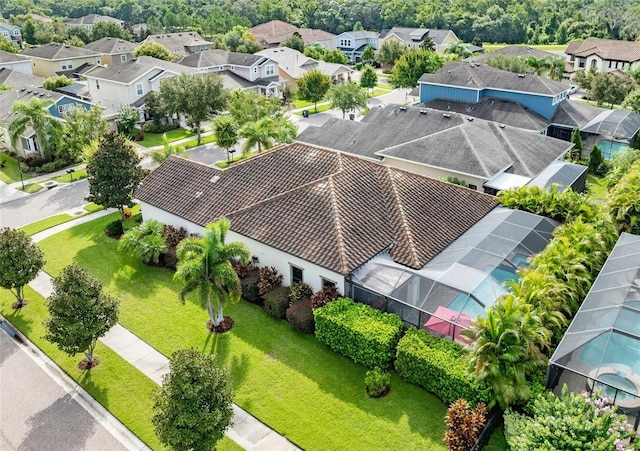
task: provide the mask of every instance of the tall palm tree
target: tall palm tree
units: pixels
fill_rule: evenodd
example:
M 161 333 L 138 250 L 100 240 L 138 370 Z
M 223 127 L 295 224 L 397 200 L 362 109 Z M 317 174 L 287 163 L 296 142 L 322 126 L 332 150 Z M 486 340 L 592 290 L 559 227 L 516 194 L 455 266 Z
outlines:
M 291 143 L 297 134 L 296 126 L 291 121 L 286 118 L 282 117 L 273 118 L 269 117 L 264 117 L 255 122 L 250 122 L 245 124 L 240 131 L 240 135 L 246 139 L 243 148 L 244 154 L 257 145 L 259 154 L 263 148 L 268 149 L 272 147 L 277 143 Z
M 184 303 L 185 294 L 198 289 L 201 305 L 207 309 L 212 324 L 215 328 L 220 325 L 224 319 L 223 308 L 228 302 L 237 302 L 241 294 L 241 288 L 239 278 L 230 263 L 232 259 L 239 258 L 243 264 L 247 264 L 250 257 L 250 250 L 244 243 L 238 242 L 225 243 L 226 235 L 230 228 L 230 221 L 223 217 L 214 223 L 206 224 L 203 237 L 190 237 L 181 241 L 177 248 L 178 265 L 174 278 L 185 284 L 181 294 L 181 299 Z
M 11 143 L 15 147 L 20 138 L 25 132 L 28 126 L 31 126 L 36 134 L 37 141 L 40 145 L 45 157 L 49 157 L 54 155 L 57 142 L 62 129 L 62 125 L 57 119 L 50 115 L 48 109 L 54 102 L 49 99 L 42 99 L 35 97 L 27 101 L 16 101 L 12 107 L 12 111 L 14 118 L 8 126 L 9 135 Z

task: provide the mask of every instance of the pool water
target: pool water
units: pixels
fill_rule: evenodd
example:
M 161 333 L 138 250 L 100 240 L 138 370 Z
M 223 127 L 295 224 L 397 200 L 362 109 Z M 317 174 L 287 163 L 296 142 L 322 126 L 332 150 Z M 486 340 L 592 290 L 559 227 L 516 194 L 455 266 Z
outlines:
M 598 376 L 599 383 L 597 381 L 596 386 L 611 400 L 615 399 L 618 401 L 624 401 L 634 399 L 637 394 L 637 389 L 634 383 L 622 376 L 617 374 L 602 374 Z M 623 390 L 625 391 L 618 391 L 615 389 Z
M 601 150 L 603 157 L 608 160 L 612 159 L 613 156 L 620 152 L 629 147 L 628 143 L 610 140 L 603 140 L 597 143 L 598 146 Z

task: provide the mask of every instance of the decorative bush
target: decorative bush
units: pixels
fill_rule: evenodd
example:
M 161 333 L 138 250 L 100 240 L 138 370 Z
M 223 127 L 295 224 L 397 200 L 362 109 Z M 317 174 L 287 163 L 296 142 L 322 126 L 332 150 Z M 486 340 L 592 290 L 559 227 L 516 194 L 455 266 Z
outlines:
M 395 349 L 403 330 L 403 322 L 397 315 L 385 313 L 363 304 L 356 303 L 349 298 L 341 298 L 313 311 L 316 325 L 316 335 L 319 341 L 325 344 L 335 351 L 351 358 L 356 362 L 371 368 L 378 366 L 384 370 L 392 366 L 395 353 Z
M 473 449 L 479 437 L 486 422 L 486 416 L 487 412 L 484 403 L 479 403 L 472 411 L 466 400 L 460 399 L 450 405 L 445 418 L 447 429 L 445 433 L 445 442 L 449 451 L 467 451 Z
M 307 284 L 303 282 L 299 283 L 296 283 L 290 286 L 290 291 L 289 300 L 291 305 L 295 303 L 306 299 L 310 300 L 313 295 L 313 291 L 311 287 Z
M 249 271 L 244 278 L 241 279 L 242 298 L 248 302 L 262 306 L 264 301 L 263 300 L 259 293 L 258 283 L 259 279 L 259 269 L 255 269 Z
M 122 222 L 123 230 L 125 232 L 135 228 L 140 225 L 143 221 L 142 215 L 143 214 L 139 213 L 129 217 Z
M 313 312 L 311 306 L 311 301 L 308 299 L 304 299 L 291 304 L 286 311 L 286 319 L 293 327 L 297 331 L 304 333 L 313 334 L 315 330 L 315 324 Z M 291 293 L 289 297 L 291 299 Z
M 159 262 L 160 255 L 166 253 L 168 249 L 166 240 L 163 235 L 164 225 L 156 220 L 150 219 L 131 229 L 125 232 L 120 241 L 119 250 L 122 252 L 135 255 L 140 258 L 146 265 L 152 262 L 157 265 Z M 125 223 L 134 219 L 135 216 L 126 220 Z
M 376 366 L 373 370 L 368 370 L 365 375 L 365 388 L 368 395 L 375 398 L 386 396 L 390 390 L 390 374 Z
M 278 273 L 277 269 L 274 267 L 264 267 L 260 269 L 260 275 L 258 283 L 259 293 L 262 296 L 278 287 L 282 286 L 283 275 Z
M 341 294 L 335 286 L 324 286 L 322 289 L 315 293 L 311 299 L 313 309 L 319 308 L 341 297 Z
M 175 248 L 179 243 L 181 241 L 187 237 L 187 232 L 185 228 L 181 227 L 178 229 L 171 225 L 165 225 L 162 233 L 166 241 L 168 246 Z
M 287 308 L 289 307 L 289 287 L 280 286 L 275 288 L 264 295 L 264 310 L 269 314 L 277 318 L 284 319 L 286 315 Z
M 472 405 L 488 402 L 490 390 L 488 385 L 474 376 L 468 374 L 464 350 L 454 342 L 432 336 L 424 331 L 413 328 L 408 330 L 398 344 L 395 366 L 397 372 L 406 380 L 423 387 L 441 399 L 445 404 L 449 404 L 459 399 L 464 399 Z
M 246 265 L 238 260 L 232 260 L 232 265 L 237 273 L 238 277 L 242 279 L 248 276 L 250 272 L 255 270 L 257 272 L 258 269 L 259 259 L 255 254 Z
M 123 233 L 123 227 L 122 220 L 118 219 L 107 224 L 105 228 L 105 234 L 113 238 L 119 238 Z

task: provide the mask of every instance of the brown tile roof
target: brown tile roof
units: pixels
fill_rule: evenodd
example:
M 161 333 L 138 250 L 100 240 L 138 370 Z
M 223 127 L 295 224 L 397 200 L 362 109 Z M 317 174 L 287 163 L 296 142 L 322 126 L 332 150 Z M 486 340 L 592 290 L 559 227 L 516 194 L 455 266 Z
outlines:
M 608 60 L 626 62 L 631 62 L 640 61 L 640 42 L 594 38 L 588 38 L 583 41 L 572 41 L 567 48 L 565 52 L 566 54 L 585 58 L 595 54 L 604 60 Z
M 269 44 L 279 44 L 287 38 L 297 32 L 303 40 L 306 45 L 318 41 L 336 38 L 336 35 L 319 29 L 299 28 L 294 25 L 278 20 L 273 20 L 268 22 L 258 25 L 249 29 L 249 33 L 251 33 L 258 42 L 265 42 Z
M 261 154 L 223 171 L 173 156 L 146 178 L 135 194 L 139 200 L 202 226 L 224 215 L 230 219 L 233 231 L 342 274 L 349 273 L 381 251 L 390 247 L 390 254 L 396 262 L 419 269 L 497 205 L 494 198 L 477 192 L 385 166 L 356 157 L 297 143 Z

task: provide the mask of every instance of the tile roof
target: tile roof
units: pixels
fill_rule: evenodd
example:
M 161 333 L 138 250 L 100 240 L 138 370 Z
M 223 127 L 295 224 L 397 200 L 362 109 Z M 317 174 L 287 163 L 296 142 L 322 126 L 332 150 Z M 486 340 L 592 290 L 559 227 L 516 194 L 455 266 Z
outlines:
M 563 58 L 562 56 L 554 53 L 541 50 L 525 45 L 510 45 L 499 49 L 470 57 L 463 60 L 467 62 L 486 63 L 491 58 L 497 55 L 505 55 L 516 56 L 526 58 L 532 56 L 538 59 L 551 58 Z
M 53 43 L 48 43 L 40 46 L 22 50 L 20 54 L 28 57 L 32 57 L 50 60 L 57 60 L 78 58 L 97 57 L 101 57 L 101 53 L 83 48 L 75 47 L 67 44 Z
M 173 156 L 145 179 L 135 194 L 139 200 L 200 225 L 204 225 L 222 216 L 228 216 L 233 231 L 342 274 L 347 274 L 381 251 L 390 248 L 391 257 L 399 263 L 415 268 L 420 268 L 498 204 L 494 198 L 477 192 L 385 166 L 356 157 L 296 143 L 261 154 L 224 171 Z
M 119 54 L 132 53 L 136 49 L 138 45 L 132 42 L 116 38 L 109 37 L 105 37 L 85 45 L 83 48 L 104 54 Z
M 204 39 L 196 32 L 182 32 L 178 33 L 158 34 L 149 35 L 141 44 L 148 42 L 153 42 L 162 45 L 172 52 L 182 55 L 187 55 L 192 52 L 187 49 L 190 47 L 194 47 L 200 45 L 205 45 L 212 44 L 211 42 Z
M 5 68 L 0 68 L 0 85 L 9 86 L 16 89 L 31 87 L 41 87 L 44 80 L 43 78 Z
M 14 62 L 21 61 L 27 61 L 30 60 L 26 57 L 22 55 L 12 53 L 4 51 L 5 50 L 0 50 L 0 63 Z
M 173 72 L 177 74 L 184 73 L 200 73 L 197 69 L 147 56 L 141 56 L 110 67 L 99 67 L 85 74 L 87 78 L 95 78 L 129 84 L 148 73 L 152 73 L 156 75 L 166 71 Z
M 308 127 L 298 136 L 297 141 L 376 159 L 384 157 L 395 158 L 488 179 L 512 165 L 513 174 L 530 177 L 534 176 L 551 162 L 567 152 L 573 144 L 510 126 L 502 127 L 495 123 L 481 120 L 467 120 L 468 116 L 450 112 L 447 119 L 442 111 L 411 107 L 401 110 L 388 105 L 385 109 L 375 108 L 360 122 L 332 119 L 320 127 Z
M 472 89 L 499 89 L 505 91 L 512 91 L 554 96 L 568 90 L 569 86 L 565 84 L 531 74 L 522 75 L 494 68 L 485 64 L 456 62 L 450 61 L 432 74 L 426 73 L 419 79 L 419 83 L 445 84 L 451 86 L 457 86 Z
M 305 28 L 298 28 L 297 26 L 278 20 L 274 20 L 255 26 L 249 29 L 249 33 L 253 35 L 257 41 L 275 45 L 279 44 L 294 33 L 298 33 L 306 45 L 322 40 L 332 39 L 337 36 L 324 30 Z
M 583 41 L 572 41 L 565 51 L 566 54 L 584 58 L 592 55 L 596 55 L 604 60 L 609 60 L 627 62 L 633 62 L 640 61 L 640 42 L 634 41 L 615 40 L 595 38 L 588 38 Z
M 109 16 L 94 14 L 90 14 L 77 18 L 70 18 L 62 21 L 68 26 L 75 25 L 91 25 L 102 22 L 109 22 L 116 23 L 120 25 L 124 23 L 122 20 Z

